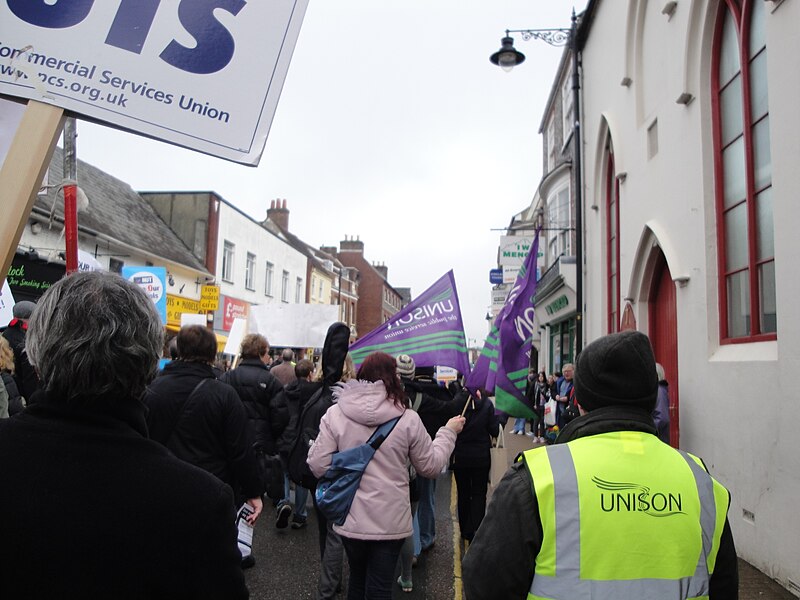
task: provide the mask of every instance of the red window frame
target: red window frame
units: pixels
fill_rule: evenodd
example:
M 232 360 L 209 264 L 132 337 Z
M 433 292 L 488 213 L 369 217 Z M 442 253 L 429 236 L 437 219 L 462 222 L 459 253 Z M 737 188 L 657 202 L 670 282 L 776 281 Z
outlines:
M 777 332 L 762 333 L 761 328 L 761 304 L 759 296 L 759 266 L 774 261 L 774 256 L 757 261 L 756 216 L 756 196 L 773 185 L 770 178 L 770 184 L 755 190 L 753 135 L 753 127 L 770 115 L 768 111 L 754 122 L 751 108 L 750 63 L 767 49 L 762 49 L 751 59 L 749 55 L 750 27 L 753 3 L 764 0 L 721 0 L 719 7 L 715 29 L 712 53 L 711 84 L 716 206 L 720 338 L 721 344 L 729 344 L 776 340 Z M 720 95 L 724 89 L 719 83 L 719 71 L 723 24 L 728 11 L 733 18 L 738 35 L 738 42 L 742 97 L 742 119 L 745 160 L 745 199 L 729 207 L 724 207 L 724 187 L 722 125 L 720 109 Z M 750 334 L 732 338 L 728 331 L 728 299 L 727 278 L 739 272 L 749 272 Z M 725 214 L 743 203 L 746 203 L 748 258 L 747 267 L 726 271 L 726 245 Z M 736 143 L 738 137 L 727 144 Z
M 620 327 L 621 301 L 619 272 L 620 268 L 620 238 L 619 182 L 615 175 L 615 166 L 613 153 L 610 142 L 606 149 L 607 166 L 606 173 L 606 273 L 607 303 L 607 327 L 608 333 L 618 332 Z M 612 264 L 616 264 L 616 271 L 612 270 Z M 615 225 L 612 229 L 612 218 Z

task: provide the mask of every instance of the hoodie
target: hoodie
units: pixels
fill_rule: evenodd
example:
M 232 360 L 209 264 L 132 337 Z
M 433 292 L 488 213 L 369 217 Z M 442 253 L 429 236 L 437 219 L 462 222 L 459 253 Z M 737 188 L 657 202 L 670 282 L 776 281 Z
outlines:
M 330 466 L 334 452 L 350 449 L 366 442 L 378 426 L 396 417 L 401 418 L 367 466 L 345 522 L 340 526 L 334 525 L 334 530 L 344 537 L 366 540 L 404 539 L 412 534 L 412 518 L 409 500 L 408 459 L 422 477 L 434 478 L 444 468 L 454 447 L 456 436 L 455 432 L 445 427 L 441 427 L 432 441 L 419 417 L 414 411 L 399 407 L 388 398 L 383 382 L 351 381 L 338 384 L 333 392 L 337 402 L 325 414 L 320 423 L 320 431 L 308 454 L 308 465 L 316 478 L 322 476 Z

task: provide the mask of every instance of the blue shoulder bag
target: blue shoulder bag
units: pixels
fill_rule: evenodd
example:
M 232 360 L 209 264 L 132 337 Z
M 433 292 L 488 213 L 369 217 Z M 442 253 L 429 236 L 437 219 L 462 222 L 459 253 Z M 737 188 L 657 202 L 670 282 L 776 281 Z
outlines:
M 395 427 L 401 417 L 397 417 L 378 427 L 366 443 L 346 450 L 333 453 L 331 466 L 319 480 L 315 494 L 317 507 L 328 520 L 338 525 L 342 525 L 345 521 L 365 469 L 377 450 Z

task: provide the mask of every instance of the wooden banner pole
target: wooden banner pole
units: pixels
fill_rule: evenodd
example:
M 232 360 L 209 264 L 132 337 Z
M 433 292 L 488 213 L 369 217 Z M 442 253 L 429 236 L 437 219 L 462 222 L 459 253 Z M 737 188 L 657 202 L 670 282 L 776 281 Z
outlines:
M 10 266 L 50 160 L 63 126 L 64 112 L 62 108 L 31 100 L 28 104 L 5 159 L 0 168 L 0 199 L 2 199 L 3 217 L 0 221 L 0 255 L 2 262 L 0 273 L 0 280 L 4 279 Z

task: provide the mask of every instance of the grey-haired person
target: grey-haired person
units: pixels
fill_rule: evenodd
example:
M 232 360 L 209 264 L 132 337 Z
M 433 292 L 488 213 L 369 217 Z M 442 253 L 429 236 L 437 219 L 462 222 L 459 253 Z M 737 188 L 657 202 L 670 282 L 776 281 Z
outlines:
M 66 276 L 46 291 L 30 319 L 26 342 L 28 355 L 39 375 L 42 386 L 35 403 L 14 418 L 0 421 L 0 566 L 0 598 L 57 598 L 69 593 L 88 598 L 112 597 L 126 599 L 151 597 L 192 598 L 248 598 L 240 563 L 231 489 L 213 476 L 178 459 L 161 445 L 148 439 L 142 395 L 149 380 L 156 374 L 164 331 L 153 305 L 141 289 L 115 274 L 88 272 Z

